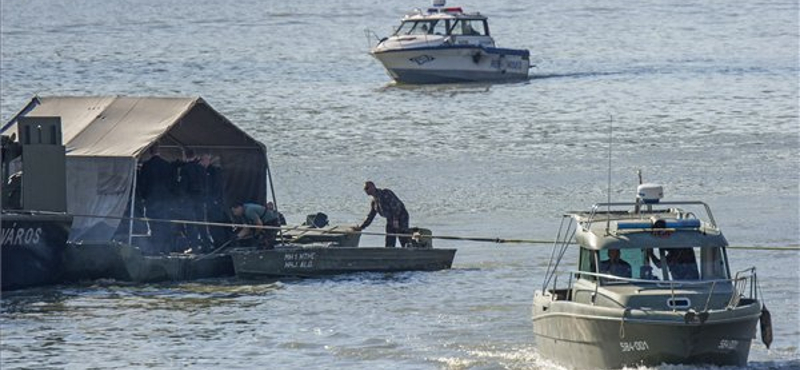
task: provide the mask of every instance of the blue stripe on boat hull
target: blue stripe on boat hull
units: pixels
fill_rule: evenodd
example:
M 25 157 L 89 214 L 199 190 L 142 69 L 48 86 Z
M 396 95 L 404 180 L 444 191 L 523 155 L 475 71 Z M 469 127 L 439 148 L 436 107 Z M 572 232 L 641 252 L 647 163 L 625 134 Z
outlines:
M 403 69 L 394 69 L 389 73 L 397 82 L 409 84 L 459 83 L 468 82 L 503 82 L 527 80 L 527 75 L 517 74 L 503 73 L 499 71 L 489 72 L 463 71 L 451 70 L 447 71 L 439 70 Z
M 530 54 L 529 50 L 521 49 L 513 49 L 489 47 L 485 47 L 474 45 L 441 45 L 439 46 L 431 46 L 415 48 L 385 50 L 373 52 L 374 55 L 392 53 L 396 52 L 425 51 L 433 51 L 445 49 L 471 49 L 480 50 L 488 54 L 507 55 L 519 55 L 526 59 L 529 58 Z

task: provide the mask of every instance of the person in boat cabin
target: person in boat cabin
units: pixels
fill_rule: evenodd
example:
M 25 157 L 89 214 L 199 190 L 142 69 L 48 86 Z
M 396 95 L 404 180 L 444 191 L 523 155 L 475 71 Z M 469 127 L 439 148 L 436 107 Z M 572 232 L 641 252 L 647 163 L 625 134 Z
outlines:
M 472 26 L 469 21 L 462 21 L 463 23 L 463 35 L 479 35 L 479 34 Z
M 667 249 L 665 257 L 668 269 L 673 280 L 699 280 L 699 275 L 694 250 L 690 248 L 677 248 Z
M 377 214 L 386 218 L 386 234 L 409 234 L 409 215 L 402 201 L 390 190 L 377 188 L 372 181 L 366 181 L 364 187 L 365 193 L 372 198 L 369 212 L 365 220 L 358 226 L 353 229 L 356 231 L 361 231 L 370 225 Z M 386 235 L 385 242 L 385 247 L 395 247 L 397 237 L 393 235 Z M 405 236 L 399 238 L 401 247 L 405 246 L 411 242 L 410 237 Z
M 692 248 L 688 247 L 686 248 L 675 248 L 663 249 L 665 254 L 664 258 L 672 280 L 699 280 L 699 274 L 694 252 Z M 661 266 L 661 259 L 655 256 L 651 248 L 648 252 L 649 259 L 657 266 Z
M 600 273 L 608 274 L 621 277 L 628 278 L 632 278 L 632 272 L 630 264 L 620 258 L 620 251 L 617 249 L 609 249 L 607 252 L 609 259 L 600 262 Z
M 270 201 L 267 205 L 263 205 L 252 203 L 236 203 L 231 208 L 231 213 L 234 218 L 233 222 L 239 222 L 251 225 L 262 226 L 280 226 L 280 221 L 281 215 L 275 210 L 273 205 L 271 210 L 269 207 Z M 244 239 L 251 237 L 261 242 L 268 249 L 274 248 L 275 240 L 278 230 L 276 229 L 252 228 L 242 228 L 236 235 L 237 239 Z

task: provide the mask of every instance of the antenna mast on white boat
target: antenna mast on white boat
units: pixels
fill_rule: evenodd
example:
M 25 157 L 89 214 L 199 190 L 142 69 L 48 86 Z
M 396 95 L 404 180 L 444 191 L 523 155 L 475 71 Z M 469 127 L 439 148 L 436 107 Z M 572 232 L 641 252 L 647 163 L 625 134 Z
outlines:
M 638 215 L 640 212 L 641 199 L 638 195 L 638 191 L 637 193 L 636 202 L 635 206 L 634 213 Z M 639 184 L 640 185 L 644 184 L 643 183 L 642 174 L 641 169 L 637 169 L 637 173 Z
M 611 201 L 611 179 L 612 151 L 613 127 L 613 115 L 609 114 L 610 119 L 609 126 L 609 134 L 608 157 L 608 172 L 607 197 L 608 197 L 607 201 L 608 213 L 607 217 L 606 234 L 608 235 L 610 232 L 610 223 Z

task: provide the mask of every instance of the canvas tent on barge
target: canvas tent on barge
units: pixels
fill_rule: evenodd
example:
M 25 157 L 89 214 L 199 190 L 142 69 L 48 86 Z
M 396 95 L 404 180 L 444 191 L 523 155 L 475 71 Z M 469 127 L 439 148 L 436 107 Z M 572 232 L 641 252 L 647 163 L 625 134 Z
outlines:
M 59 116 L 62 122 L 63 142 L 66 147 L 67 189 L 67 209 L 69 214 L 105 216 L 106 218 L 75 217 L 70 234 L 70 241 L 77 243 L 99 243 L 111 241 L 128 209 L 128 205 L 135 197 L 137 166 L 150 157 L 147 149 L 158 142 L 162 157 L 168 160 L 181 159 L 182 149 L 191 148 L 198 154 L 208 154 L 219 157 L 223 175 L 223 196 L 226 204 L 236 201 L 251 201 L 264 202 L 267 192 L 267 162 L 265 146 L 237 127 L 199 97 L 126 97 L 118 96 L 72 97 L 63 96 L 45 97 L 36 96 L 0 130 L 4 135 L 17 132 L 17 119 L 22 116 L 37 117 Z

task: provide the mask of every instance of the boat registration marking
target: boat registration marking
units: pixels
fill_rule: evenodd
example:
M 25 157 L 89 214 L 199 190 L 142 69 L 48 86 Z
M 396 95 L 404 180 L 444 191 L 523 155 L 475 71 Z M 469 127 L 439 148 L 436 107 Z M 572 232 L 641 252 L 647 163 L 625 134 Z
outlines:
M 291 253 L 284 253 L 284 268 L 295 268 L 306 269 L 314 267 L 315 252 L 295 252 Z
M 13 224 L 10 228 L 3 228 L 0 238 L 1 240 L 0 245 L 7 246 L 15 245 L 16 246 L 35 245 L 39 243 L 43 232 L 42 228 L 24 228 L 26 227 L 17 228 L 17 224 Z
M 492 68 L 500 69 L 504 67 L 507 69 L 518 70 L 523 70 L 523 65 L 521 61 L 507 60 L 503 60 L 503 58 L 499 58 L 501 59 L 496 59 L 492 60 L 490 64 Z
M 730 350 L 735 349 L 738 347 L 739 341 L 737 340 L 721 339 L 717 349 L 723 349 Z
M 645 341 L 634 341 L 632 342 L 620 342 L 622 352 L 628 352 L 637 351 L 635 352 L 644 351 L 649 351 L 649 344 Z

